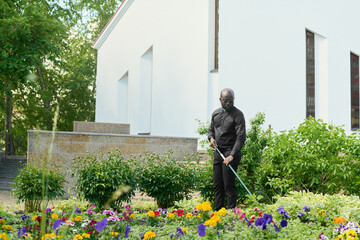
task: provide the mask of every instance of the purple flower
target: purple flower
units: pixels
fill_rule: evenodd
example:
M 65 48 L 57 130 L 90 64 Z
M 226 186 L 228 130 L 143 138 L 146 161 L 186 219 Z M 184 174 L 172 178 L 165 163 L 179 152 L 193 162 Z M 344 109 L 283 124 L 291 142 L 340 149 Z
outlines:
M 91 215 L 90 216 L 94 214 L 94 211 L 92 209 L 88 209 L 87 212 L 87 214 Z
M 310 207 L 306 206 L 304 206 L 303 209 L 305 212 L 310 212 Z
M 284 218 L 280 223 L 280 224 L 283 228 L 288 226 L 286 225 L 288 224 L 286 220 Z
M 168 209 L 162 209 L 162 214 L 166 216 L 168 213 Z
M 296 215 L 300 218 L 300 219 L 306 216 L 304 215 L 306 214 L 304 214 L 300 212 Z
M 216 233 L 219 237 L 220 234 L 218 230 L 216 230 Z
M 272 215 L 268 214 L 265 213 L 263 216 L 264 219 L 267 224 L 270 224 L 272 221 Z
M 248 227 L 252 225 L 251 224 L 245 216 L 244 214 L 244 218 L 248 225 Z
M 90 208 L 94 208 L 95 210 L 96 206 L 94 205 L 90 205 Z
M 262 226 L 263 224 L 267 224 L 266 223 L 263 218 L 258 218 L 257 220 L 256 218 L 255 225 L 256 226 Z
M 46 214 L 51 212 L 51 208 L 47 208 L 45 211 Z
M 21 217 L 23 221 L 29 218 L 29 216 L 26 216 L 24 213 Z M 1 216 L 0 218 L 1 220 Z
M 61 225 L 62 224 L 65 222 L 61 219 L 57 219 L 54 224 L 53 227 L 54 230 L 57 230 Z
M 286 218 L 290 218 L 290 217 L 285 210 L 282 205 L 275 211 L 277 211 Z
M 77 213 L 81 214 L 81 210 L 76 206 L 75 214 L 76 213 Z
M 198 234 L 200 237 L 204 237 L 206 233 L 205 231 L 206 227 L 206 226 L 201 223 L 200 223 L 198 227 Z
M 274 227 L 275 231 L 280 232 L 280 230 L 276 224 L 274 222 Z
M 173 233 L 171 233 L 170 238 L 171 240 L 173 237 Z
M 184 236 L 185 235 L 181 228 L 177 228 L 177 236 Z
M 130 228 L 128 224 L 125 229 L 125 238 L 128 238 L 128 235 L 130 231 Z
M 97 223 L 95 227 L 96 230 L 100 232 L 107 226 L 107 220 L 105 217 L 104 219 Z
M 125 207 L 127 210 L 131 209 L 131 206 L 130 205 L 126 205 Z
M 19 239 L 27 232 L 26 227 L 22 227 L 18 232 L 17 236 L 18 236 Z
M 142 233 L 141 233 L 140 237 L 142 238 L 140 239 L 144 239 L 144 235 L 146 234 Z

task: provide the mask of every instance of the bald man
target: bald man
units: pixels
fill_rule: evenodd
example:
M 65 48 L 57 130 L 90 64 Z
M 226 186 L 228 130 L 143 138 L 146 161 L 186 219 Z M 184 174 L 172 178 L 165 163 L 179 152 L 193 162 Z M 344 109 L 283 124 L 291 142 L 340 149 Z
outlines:
M 224 161 L 216 150 L 214 153 L 213 173 L 215 196 L 215 210 L 218 211 L 225 205 L 225 193 L 227 197 L 227 209 L 232 209 L 236 207 L 237 195 L 235 184 L 235 175 L 228 166 L 229 163 L 236 172 L 240 162 L 241 156 L 241 149 L 245 143 L 246 137 L 245 119 L 243 113 L 234 106 L 234 94 L 233 90 L 226 88 L 221 91 L 219 99 L 222 107 L 213 112 L 208 137 L 211 147 L 219 149 L 225 157 Z

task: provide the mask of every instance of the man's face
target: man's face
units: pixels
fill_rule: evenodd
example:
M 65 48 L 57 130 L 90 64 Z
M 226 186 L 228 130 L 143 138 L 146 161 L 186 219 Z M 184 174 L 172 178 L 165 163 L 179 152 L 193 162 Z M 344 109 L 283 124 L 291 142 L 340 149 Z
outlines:
M 234 99 L 233 95 L 229 93 L 224 93 L 226 94 L 222 94 L 220 98 L 221 106 L 226 110 L 224 111 L 230 112 L 234 105 Z

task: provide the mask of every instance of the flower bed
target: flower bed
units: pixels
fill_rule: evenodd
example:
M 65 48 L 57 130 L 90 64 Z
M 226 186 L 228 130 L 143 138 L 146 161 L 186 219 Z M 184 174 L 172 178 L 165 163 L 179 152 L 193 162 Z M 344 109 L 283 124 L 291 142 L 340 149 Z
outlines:
M 216 212 L 212 210 L 210 203 L 205 201 L 200 204 L 195 204 L 201 199 L 177 202 L 177 208 L 169 209 L 143 209 L 126 205 L 123 209 L 116 211 L 111 209 L 99 210 L 96 206 L 89 204 L 84 204 L 72 207 L 64 206 L 63 202 L 40 213 L 32 214 L 13 215 L 0 211 L 0 239 L 150 239 L 173 239 L 177 238 L 190 239 L 339 239 L 346 239 L 353 240 L 358 239 L 358 223 L 360 215 L 360 205 L 358 197 L 349 197 L 337 195 L 330 196 L 299 192 L 293 192 L 286 197 L 279 198 L 274 205 L 261 205 L 244 208 L 237 208 L 230 210 L 222 209 Z

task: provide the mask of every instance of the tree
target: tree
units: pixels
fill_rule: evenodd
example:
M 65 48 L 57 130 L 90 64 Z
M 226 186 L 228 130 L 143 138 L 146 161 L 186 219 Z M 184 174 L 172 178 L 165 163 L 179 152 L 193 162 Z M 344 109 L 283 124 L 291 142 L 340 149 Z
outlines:
M 27 77 L 35 68 L 40 76 L 43 65 L 47 61 L 55 61 L 60 53 L 60 47 L 67 34 L 67 29 L 64 21 L 67 17 L 68 12 L 57 4 L 48 2 L 44 0 L 19 0 L 15 1 L 9 0 L 0 0 L 0 76 L 1 80 L 0 87 L 0 95 L 4 101 L 1 103 L 1 111 L 5 117 L 5 129 L 10 132 L 9 150 L 10 154 L 15 154 L 13 122 L 14 116 L 14 95 L 24 90 L 27 84 Z M 49 99 L 43 102 L 46 109 L 49 105 Z

